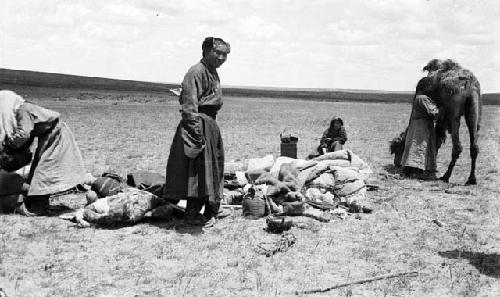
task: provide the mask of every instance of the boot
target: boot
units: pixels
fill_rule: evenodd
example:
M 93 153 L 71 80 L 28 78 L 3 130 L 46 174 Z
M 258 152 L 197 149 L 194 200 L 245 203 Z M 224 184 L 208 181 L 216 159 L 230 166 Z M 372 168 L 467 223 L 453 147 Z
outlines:
M 26 197 L 25 202 L 25 203 L 27 210 L 34 214 L 38 216 L 44 216 L 48 215 L 49 211 L 49 200 L 50 196 L 48 195 L 42 195 L 38 196 L 30 196 Z
M 220 202 L 217 202 L 205 201 L 205 210 L 203 215 L 205 219 L 204 229 L 205 228 L 209 228 L 214 226 L 216 222 L 216 218 L 219 212 L 220 204 Z
M 14 211 L 14 213 L 17 213 L 24 216 L 28 217 L 32 217 L 36 216 L 36 214 L 29 211 L 24 203 L 19 203 L 21 204 L 18 204 Z
M 206 219 L 199 213 L 202 207 L 203 207 L 203 203 L 198 200 L 201 200 L 196 198 L 192 198 L 187 200 L 185 213 L 183 218 L 184 222 L 188 225 L 199 226 L 203 226 L 205 223 Z
M 437 180 L 436 172 L 430 171 L 424 171 L 423 173 L 418 176 L 418 177 L 420 180 L 429 181 Z
M 17 205 L 15 209 L 14 208 L 14 213 L 17 213 L 24 216 L 31 217 L 32 217 L 37 215 L 33 213 L 28 210 L 25 204 L 26 197 L 22 194 L 20 194 L 17 201 Z

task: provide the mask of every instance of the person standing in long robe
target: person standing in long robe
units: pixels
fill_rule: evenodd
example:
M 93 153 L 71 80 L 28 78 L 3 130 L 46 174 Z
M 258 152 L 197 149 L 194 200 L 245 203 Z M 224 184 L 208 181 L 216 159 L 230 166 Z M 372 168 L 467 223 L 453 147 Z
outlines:
M 216 121 L 217 113 L 223 105 L 220 81 L 217 70 L 226 60 L 230 50 L 230 44 L 219 38 L 207 37 L 202 44 L 202 60 L 190 68 L 185 76 L 181 86 L 182 90 L 179 99 L 181 106 L 181 120 L 178 126 L 171 145 L 166 171 L 166 180 L 163 197 L 169 200 L 187 200 L 186 209 L 184 219 L 188 224 L 211 226 L 215 223 L 215 218 L 218 212 L 223 194 L 224 174 L 224 150 L 220 130 Z M 204 205 L 205 209 L 203 216 L 199 213 Z
M 405 149 L 403 154 L 401 164 L 404 166 L 406 175 L 420 174 L 423 179 L 434 179 L 437 169 L 436 158 L 437 154 L 436 135 L 434 125 L 434 121 L 438 119 L 439 115 L 439 110 L 434 100 L 430 96 L 432 85 L 432 80 L 427 77 L 423 77 L 417 85 L 416 92 L 412 105 L 412 110 L 408 127 L 406 132 L 405 143 Z
M 2 145 L 12 151 L 21 150 L 31 146 L 36 138 L 36 149 L 31 164 L 27 182 L 29 189 L 20 204 L 17 210 L 21 214 L 29 216 L 47 214 L 50 195 L 65 191 L 85 182 L 86 173 L 81 154 L 71 131 L 64 122 L 60 121 L 58 112 L 44 108 L 35 104 L 22 100 L 15 110 L 15 122 L 11 131 L 5 135 Z M 2 91 L 2 97 L 20 96 L 11 91 Z

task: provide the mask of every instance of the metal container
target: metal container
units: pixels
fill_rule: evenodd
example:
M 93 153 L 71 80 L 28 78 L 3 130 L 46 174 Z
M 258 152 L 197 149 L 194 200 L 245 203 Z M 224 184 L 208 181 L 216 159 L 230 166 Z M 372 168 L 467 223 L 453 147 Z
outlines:
M 284 156 L 297 159 L 297 146 L 298 138 L 290 135 L 291 134 L 284 134 L 286 135 L 281 134 L 280 136 L 281 140 L 280 149 L 280 156 Z

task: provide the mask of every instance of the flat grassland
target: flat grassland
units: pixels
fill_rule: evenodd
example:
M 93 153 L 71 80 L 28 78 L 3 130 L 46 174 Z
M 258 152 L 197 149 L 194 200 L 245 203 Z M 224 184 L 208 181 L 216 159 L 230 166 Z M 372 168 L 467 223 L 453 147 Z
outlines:
M 267 257 L 257 252 L 257 244 L 279 240 L 279 236 L 264 232 L 265 220 L 247 220 L 235 214 L 218 222 L 215 227 L 207 230 L 185 229 L 175 222 L 145 222 L 132 226 L 79 229 L 72 223 L 55 217 L 26 218 L 16 215 L 0 215 L 0 287 L 10 296 L 292 296 L 465 296 L 500 296 L 500 216 L 500 152 L 500 106 L 487 106 L 484 110 L 481 133 L 476 186 L 463 186 L 469 173 L 468 136 L 466 126 L 462 125 L 461 137 L 465 149 L 448 184 L 437 181 L 402 180 L 396 176 L 387 142 L 405 128 L 410 111 L 410 104 L 326 102 L 257 98 L 227 98 L 218 118 L 223 135 L 227 160 L 279 155 L 279 134 L 285 129 L 299 138 L 298 153 L 302 158 L 317 145 L 318 139 L 333 115 L 343 117 L 349 139 L 346 146 L 370 164 L 374 173 L 372 177 L 380 186 L 380 190 L 368 192 L 368 201 L 375 213 L 324 223 L 305 218 L 301 228 L 291 228 L 297 240 L 289 250 Z M 61 112 L 62 118 L 71 128 L 80 146 L 88 171 L 96 175 L 112 170 L 123 175 L 138 168 L 164 174 L 170 144 L 179 119 L 177 98 L 158 94 L 109 92 L 105 94 L 75 92 L 60 94 L 38 91 L 28 95 L 41 105 Z M 417 277 L 401 277 L 345 287 L 328 292 L 308 295 L 299 292 L 306 290 L 326 288 L 337 284 L 380 275 L 417 270 Z M 438 155 L 438 168 L 443 174 L 451 156 L 451 144 L 449 139 Z M 70 203 L 82 205 L 84 197 L 76 195 Z M 442 227 L 433 223 L 434 218 L 444 223 Z

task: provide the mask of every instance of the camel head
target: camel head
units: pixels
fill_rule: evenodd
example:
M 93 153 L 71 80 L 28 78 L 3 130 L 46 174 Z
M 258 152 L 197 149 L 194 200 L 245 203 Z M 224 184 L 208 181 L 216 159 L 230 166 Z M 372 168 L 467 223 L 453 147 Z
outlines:
M 454 61 L 451 59 L 445 59 L 441 64 L 440 71 L 443 72 L 447 72 L 452 70 L 455 71 L 462 69 L 462 66 L 458 63 Z
M 431 59 L 422 70 L 428 72 L 427 77 L 431 77 L 433 80 L 433 91 L 428 95 L 435 100 L 438 106 L 442 106 L 444 102 L 450 96 L 458 93 L 465 89 L 471 88 L 469 87 L 474 86 L 479 93 L 480 91 L 480 86 L 478 81 L 472 72 L 464 68 L 458 63 L 451 59 L 439 60 L 441 59 Z
M 431 59 L 422 69 L 422 71 L 427 71 L 429 75 L 434 72 L 438 71 L 442 73 L 452 70 L 457 70 L 462 68 L 462 66 L 458 63 L 451 59 L 439 60 L 441 59 Z
M 442 62 L 440 59 L 431 59 L 422 69 L 422 71 L 427 71 L 430 75 L 430 73 L 438 70 L 441 68 Z

